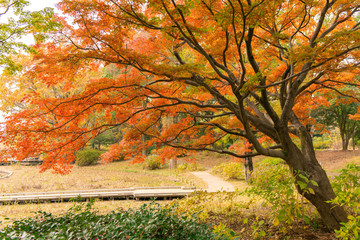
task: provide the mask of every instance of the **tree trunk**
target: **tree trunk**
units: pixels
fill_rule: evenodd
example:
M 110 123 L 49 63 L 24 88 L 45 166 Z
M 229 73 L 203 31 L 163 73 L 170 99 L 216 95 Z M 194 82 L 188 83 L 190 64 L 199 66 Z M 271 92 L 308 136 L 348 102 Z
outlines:
M 342 149 L 343 151 L 346 150 L 346 145 L 344 140 L 342 138 Z
M 245 156 L 244 169 L 245 179 L 247 183 L 250 183 L 251 178 L 251 174 L 253 170 L 253 164 L 252 157 L 250 156 L 246 157 Z
M 343 151 L 348 150 L 348 147 L 350 138 L 346 132 L 344 131 L 346 130 L 341 130 L 340 128 L 340 134 L 342 142 L 342 149 Z
M 169 167 L 171 170 L 176 169 L 177 169 L 177 159 L 175 158 L 171 159 L 170 158 L 170 163 Z
M 303 146 L 301 151 L 295 144 L 291 143 L 286 161 L 290 167 L 295 179 L 295 184 L 298 191 L 301 194 L 315 206 L 321 217 L 324 223 L 331 230 L 339 229 L 341 222 L 347 222 L 347 214 L 343 207 L 327 202 L 335 198 L 335 194 L 332 188 L 326 173 L 322 168 L 316 159 L 314 150 L 308 146 Z M 304 182 L 304 179 L 299 176 L 300 174 L 307 177 L 310 181 L 307 187 L 313 189 L 315 194 L 311 194 L 309 190 L 301 189 L 298 183 L 299 181 Z M 311 180 L 316 182 L 318 187 L 311 183 Z
M 349 140 L 346 138 L 342 138 L 342 149 L 343 151 L 348 150 L 348 148 Z
M 355 130 L 352 134 L 352 143 L 353 149 L 354 151 L 356 147 L 355 138 Z

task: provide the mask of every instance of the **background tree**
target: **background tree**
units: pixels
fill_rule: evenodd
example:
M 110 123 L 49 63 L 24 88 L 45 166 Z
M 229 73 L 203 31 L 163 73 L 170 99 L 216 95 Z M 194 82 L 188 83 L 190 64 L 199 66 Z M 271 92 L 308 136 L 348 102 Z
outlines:
M 93 149 L 97 148 L 95 149 L 101 150 L 101 145 L 108 145 L 116 143 L 116 141 L 114 141 L 114 133 L 110 130 L 105 132 L 104 132 L 100 134 L 96 137 L 90 140 L 90 143 Z
M 11 55 L 17 54 L 20 52 L 32 52 L 35 50 L 26 43 L 22 43 L 21 39 L 28 34 L 32 34 L 37 42 L 44 40 L 44 36 L 47 31 L 52 30 L 58 26 L 55 22 L 51 21 L 53 13 L 53 9 L 47 8 L 41 11 L 26 11 L 25 7 L 29 5 L 29 2 L 25 0 L 2 0 L 0 4 L 0 65 L 7 71 L 13 72 L 20 69 L 21 65 L 17 64 L 11 59 Z
M 34 93 L 28 96 L 24 101 L 37 107 L 11 115 L 1 141 L 10 146 L 8 154 L 21 159 L 30 154 L 47 153 L 43 169 L 51 168 L 64 174 L 68 169 L 66 164 L 74 160 L 74 150 L 82 148 L 91 139 L 110 128 L 125 124 L 130 126 L 120 143 L 112 146 L 109 152 L 103 155 L 104 160 L 114 159 L 124 151 L 136 161 L 144 158 L 142 150 L 155 145 L 161 158 L 169 159 L 186 151 L 205 150 L 240 157 L 262 155 L 281 158 L 286 162 L 296 179 L 295 184 L 298 191 L 316 207 L 322 218 L 330 229 L 340 228 L 340 223 L 348 219 L 343 207 L 329 203 L 335 196 L 327 176 L 317 160 L 308 128 L 310 110 L 323 100 L 314 92 L 332 89 L 353 83 L 354 77 L 343 73 L 358 66 L 359 32 L 360 24 L 356 18 L 360 7 L 360 1 L 321 0 L 309 1 L 292 0 L 260 1 L 207 0 L 201 1 L 150 0 L 146 2 L 140 1 L 75 1 L 65 0 L 58 4 L 66 16 L 56 18 L 64 27 L 52 36 L 55 40 L 38 46 L 35 58 L 39 63 L 26 74 L 33 74 L 33 80 L 45 83 L 49 86 L 60 83 L 70 86 L 75 75 L 89 71 L 97 71 L 107 64 L 114 64 L 121 73 L 117 78 L 97 78 L 87 83 L 85 90 L 66 99 L 54 98 L 42 98 Z M 240 145 L 233 144 L 231 149 L 213 149 L 214 143 L 230 137 L 235 140 L 246 140 L 255 148 L 251 155 L 240 151 Z M 181 116 L 181 121 L 163 127 L 160 132 L 156 126 L 163 117 L 171 118 Z M 97 120 L 92 126 L 84 124 L 90 116 L 96 114 Z M 56 116 L 56 124 L 51 125 L 45 119 L 49 116 Z M 140 137 L 145 134 L 152 137 L 144 143 Z M 309 180 L 305 188 L 303 182 L 304 177 Z
M 351 91 L 347 90 L 349 91 L 344 91 L 343 96 L 338 96 L 337 93 L 333 93 L 328 96 L 330 106 L 321 106 L 317 109 L 312 112 L 312 116 L 316 119 L 318 123 L 322 124 L 326 130 L 331 130 L 335 128 L 339 129 L 342 142 L 342 150 L 348 150 L 349 143 L 351 138 L 353 139 L 353 143 L 355 143 L 355 133 L 358 129 L 359 125 L 359 122 L 350 118 L 350 116 L 355 114 L 359 105 L 358 100 L 352 96 L 356 96 L 356 91 Z

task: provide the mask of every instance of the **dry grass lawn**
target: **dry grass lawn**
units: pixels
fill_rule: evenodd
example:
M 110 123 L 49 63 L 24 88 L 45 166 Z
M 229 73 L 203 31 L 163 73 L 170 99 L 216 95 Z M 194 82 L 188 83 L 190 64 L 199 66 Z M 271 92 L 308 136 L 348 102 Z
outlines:
M 72 190 L 97 189 L 109 189 L 137 187 L 176 186 L 194 186 L 198 188 L 207 188 L 206 184 L 194 176 L 187 172 L 174 171 L 167 168 L 156 170 L 146 170 L 140 165 L 133 165 L 128 161 L 124 161 L 105 164 L 100 164 L 93 166 L 82 167 L 74 166 L 70 174 L 66 175 L 53 174 L 49 171 L 43 173 L 39 173 L 39 166 L 25 166 L 18 164 L 7 166 L 0 166 L 0 170 L 8 170 L 14 173 L 8 178 L 0 179 L 0 193 L 31 192 L 65 191 Z M 0 206 L 0 228 L 8 224 L 17 219 L 21 219 L 31 216 L 38 211 L 44 211 L 55 214 L 59 214 L 64 212 L 74 205 L 72 201 L 62 203 L 21 204 L 9 205 L 4 205 Z M 105 213 L 119 208 L 126 209 L 142 205 L 144 201 L 96 201 L 94 207 L 101 213 Z M 163 204 L 167 201 L 161 201 Z
M 171 171 L 167 169 L 155 170 L 151 171 L 142 169 L 140 165 L 131 165 L 129 161 L 125 161 L 106 164 L 100 164 L 93 166 L 82 167 L 74 166 L 70 174 L 66 175 L 53 174 L 49 171 L 43 173 L 39 173 L 39 166 L 23 166 L 18 164 L 9 166 L 0 166 L 0 170 L 8 170 L 13 171 L 13 175 L 8 178 L 0 179 L 0 193 L 28 192 L 37 192 L 60 191 L 72 190 L 95 189 L 110 189 L 136 187 L 174 186 L 190 186 L 194 182 L 186 175 L 180 174 L 176 171 Z

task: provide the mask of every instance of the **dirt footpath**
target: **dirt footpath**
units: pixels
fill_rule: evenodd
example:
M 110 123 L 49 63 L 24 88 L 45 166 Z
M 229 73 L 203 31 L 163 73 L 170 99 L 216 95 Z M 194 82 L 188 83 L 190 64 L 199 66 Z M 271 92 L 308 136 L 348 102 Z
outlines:
M 225 181 L 220 178 L 209 173 L 204 171 L 201 171 L 197 172 L 191 172 L 193 175 L 201 179 L 205 182 L 207 183 L 208 187 L 206 190 L 209 192 L 226 191 L 231 192 L 235 190 L 233 185 L 228 182 Z

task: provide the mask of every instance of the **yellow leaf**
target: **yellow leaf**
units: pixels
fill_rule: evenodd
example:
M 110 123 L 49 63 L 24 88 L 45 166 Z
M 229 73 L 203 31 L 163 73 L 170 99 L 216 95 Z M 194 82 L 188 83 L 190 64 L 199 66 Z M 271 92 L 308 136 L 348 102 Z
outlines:
M 278 224 L 280 223 L 278 218 L 276 217 L 273 221 L 273 225 L 276 226 L 280 225 Z

